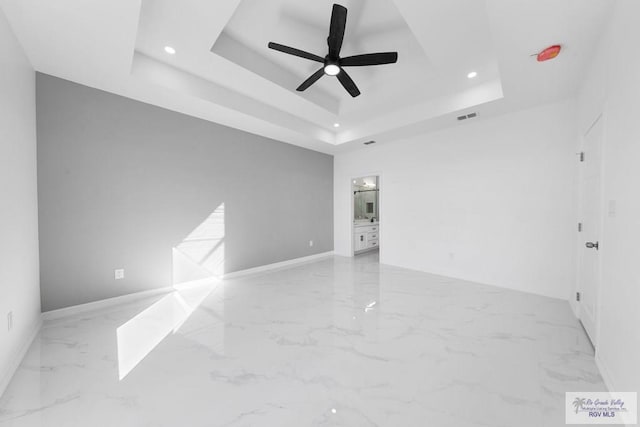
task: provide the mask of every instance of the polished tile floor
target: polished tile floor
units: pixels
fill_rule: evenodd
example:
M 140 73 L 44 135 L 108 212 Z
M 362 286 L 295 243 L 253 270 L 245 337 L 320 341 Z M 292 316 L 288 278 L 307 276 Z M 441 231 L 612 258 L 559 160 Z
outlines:
M 438 426 L 564 426 L 565 391 L 605 390 L 586 336 L 564 301 L 486 286 L 378 264 L 376 253 L 352 259 L 337 257 L 295 267 L 226 281 L 185 287 L 169 295 L 144 300 L 114 309 L 46 322 L 0 403 L 0 427 L 128 426 L 275 426 L 387 426 L 391 427 Z

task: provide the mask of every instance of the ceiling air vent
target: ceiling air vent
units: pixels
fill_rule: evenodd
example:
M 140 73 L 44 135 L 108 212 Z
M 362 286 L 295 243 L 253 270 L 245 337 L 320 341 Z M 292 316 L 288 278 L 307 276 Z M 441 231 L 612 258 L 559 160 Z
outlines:
M 473 112 L 466 115 L 462 115 L 457 117 L 457 120 L 460 121 L 468 119 L 471 119 L 477 117 L 477 113 L 475 112 Z
M 376 141 L 371 140 L 373 141 L 364 142 L 364 145 L 370 145 L 376 143 Z

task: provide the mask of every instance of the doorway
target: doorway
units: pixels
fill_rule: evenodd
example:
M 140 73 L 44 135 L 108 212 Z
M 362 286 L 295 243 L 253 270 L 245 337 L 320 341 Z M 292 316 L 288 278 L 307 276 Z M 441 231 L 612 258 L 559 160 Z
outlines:
M 374 257 L 377 261 L 380 248 L 380 175 L 370 175 L 361 177 L 352 178 L 351 186 L 352 204 L 352 247 L 354 256 L 363 256 Z
M 579 317 L 593 345 L 597 347 L 598 335 L 598 321 L 600 286 L 600 259 L 602 249 L 600 243 L 602 224 L 602 151 L 604 131 L 602 114 L 588 130 L 584 137 L 583 146 L 583 152 L 581 153 L 580 202 L 579 208 L 580 222 L 578 288 Z

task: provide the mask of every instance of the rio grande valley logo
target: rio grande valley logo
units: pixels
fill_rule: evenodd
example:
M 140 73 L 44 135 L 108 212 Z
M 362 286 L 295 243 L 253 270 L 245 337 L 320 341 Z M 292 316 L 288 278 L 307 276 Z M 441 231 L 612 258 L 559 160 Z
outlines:
M 633 424 L 637 423 L 637 393 L 581 392 L 566 392 L 566 399 L 567 406 L 566 411 L 566 424 Z

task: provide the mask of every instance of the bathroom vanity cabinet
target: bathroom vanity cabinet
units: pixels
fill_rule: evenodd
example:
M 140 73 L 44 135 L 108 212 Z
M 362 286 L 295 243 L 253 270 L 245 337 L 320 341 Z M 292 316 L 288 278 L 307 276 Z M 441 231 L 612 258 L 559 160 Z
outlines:
M 360 223 L 354 223 L 354 251 L 357 253 L 375 249 L 379 246 L 379 231 L 380 225 L 378 222 L 372 223 L 368 222 Z

